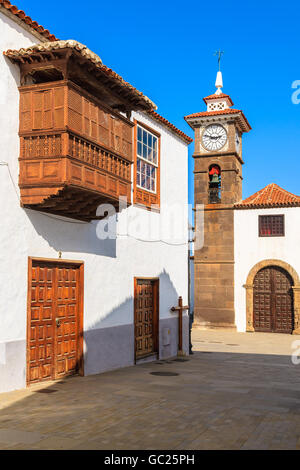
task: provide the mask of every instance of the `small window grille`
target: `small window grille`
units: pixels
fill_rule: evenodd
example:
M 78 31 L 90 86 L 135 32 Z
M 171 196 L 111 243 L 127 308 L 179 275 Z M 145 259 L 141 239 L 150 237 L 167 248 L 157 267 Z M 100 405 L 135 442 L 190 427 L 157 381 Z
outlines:
M 285 232 L 284 215 L 268 215 L 264 216 L 259 216 L 259 236 L 262 237 L 273 237 L 284 236 Z

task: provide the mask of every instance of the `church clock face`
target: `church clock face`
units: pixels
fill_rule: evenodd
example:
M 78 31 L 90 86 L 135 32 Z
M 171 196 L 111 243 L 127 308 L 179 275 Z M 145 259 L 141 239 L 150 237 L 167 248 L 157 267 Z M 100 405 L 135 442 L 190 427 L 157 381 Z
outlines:
M 202 142 L 204 146 L 206 149 L 211 151 L 216 150 L 220 150 L 225 144 L 227 140 L 227 133 L 225 129 L 222 125 L 218 124 L 212 124 L 214 125 L 210 125 L 204 130 L 202 138 Z

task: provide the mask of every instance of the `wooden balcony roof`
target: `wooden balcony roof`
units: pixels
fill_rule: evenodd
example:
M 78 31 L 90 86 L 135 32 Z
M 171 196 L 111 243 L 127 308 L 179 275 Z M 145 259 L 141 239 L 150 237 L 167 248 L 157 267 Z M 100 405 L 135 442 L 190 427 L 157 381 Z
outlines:
M 69 79 L 86 89 L 115 109 L 126 112 L 133 110 L 143 110 L 147 111 L 157 108 L 155 104 L 145 95 L 123 79 L 122 77 L 104 64 L 99 56 L 91 51 L 85 46 L 74 40 L 68 40 L 64 41 L 52 41 L 39 44 L 26 48 L 22 48 L 18 50 L 8 50 L 4 52 L 4 55 L 14 62 L 20 64 L 21 74 L 21 83 L 24 85 L 29 76 L 34 83 L 40 83 L 53 81 L 61 79 Z

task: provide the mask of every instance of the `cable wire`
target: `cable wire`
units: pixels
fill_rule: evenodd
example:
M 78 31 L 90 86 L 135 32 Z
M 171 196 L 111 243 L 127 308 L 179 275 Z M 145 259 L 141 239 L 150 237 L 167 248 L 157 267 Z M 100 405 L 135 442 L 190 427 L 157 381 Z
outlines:
M 179 246 L 190 245 L 188 244 L 192 242 L 190 241 L 182 243 L 171 243 L 161 239 L 153 240 L 146 240 L 138 238 L 128 234 L 117 234 L 118 237 L 126 237 L 131 238 L 135 240 L 147 243 L 162 243 L 171 246 Z
M 190 241 L 182 243 L 170 243 L 166 241 L 161 239 L 155 240 L 146 240 L 138 238 L 128 234 L 117 234 L 118 237 L 125 237 L 134 239 L 141 242 L 148 243 L 162 243 L 171 246 L 180 246 L 189 245 Z M 89 222 L 79 222 L 66 220 L 61 218 L 46 214 L 47 213 L 41 212 L 40 213 L 40 214 L 46 217 L 63 222 L 69 223 L 70 224 L 85 225 L 91 223 Z M 8 170 L 9 176 L 12 183 L 19 202 L 20 202 L 20 199 L 18 191 L 15 183 L 12 176 L 8 162 L 0 161 L 0 166 L 6 166 Z M 29 210 L 33 210 L 28 208 L 27 208 Z
M 70 223 L 68 224 L 73 224 L 82 225 L 89 224 L 89 222 L 83 222 L 85 221 L 80 222 L 65 220 L 58 217 L 53 216 L 45 213 L 44 212 L 40 212 L 40 214 L 46 217 L 63 222 Z M 8 170 L 9 176 L 12 183 L 19 202 L 20 202 L 20 199 L 18 191 L 15 183 L 12 176 L 10 168 L 8 162 L 0 161 L 0 166 L 6 166 Z M 32 210 L 33 209 L 25 208 L 28 210 Z

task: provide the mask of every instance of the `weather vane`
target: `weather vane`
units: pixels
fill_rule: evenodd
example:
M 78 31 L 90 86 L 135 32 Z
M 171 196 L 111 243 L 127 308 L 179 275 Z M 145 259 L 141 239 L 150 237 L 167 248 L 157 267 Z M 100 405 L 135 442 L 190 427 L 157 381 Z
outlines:
M 218 62 L 219 72 L 220 70 L 220 64 L 221 58 L 224 53 L 224 51 L 222 51 L 219 49 L 220 50 L 216 51 L 214 55 L 217 55 L 218 57 Z

